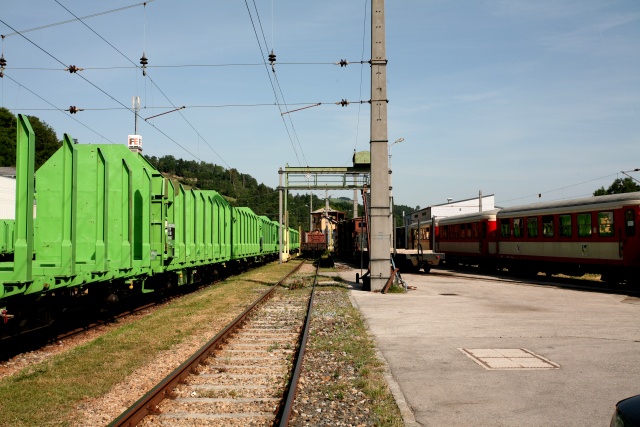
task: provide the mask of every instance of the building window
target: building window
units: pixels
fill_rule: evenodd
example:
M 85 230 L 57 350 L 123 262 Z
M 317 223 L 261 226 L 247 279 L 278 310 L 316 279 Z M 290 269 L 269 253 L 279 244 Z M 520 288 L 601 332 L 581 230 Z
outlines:
M 571 222 L 571 215 L 560 215 L 559 218 L 560 236 L 563 237 L 571 237 L 572 235 Z
M 537 238 L 538 236 L 538 224 L 537 217 L 533 217 L 535 218 L 527 218 L 527 227 L 528 237 L 533 238 Z
M 543 236 L 546 237 L 553 237 L 554 235 L 554 231 L 553 216 L 549 215 L 550 216 L 543 216 L 542 218 L 542 222 Z
M 514 218 L 513 221 L 513 231 L 514 237 L 518 238 L 523 237 L 523 219 L 521 218 Z
M 614 236 L 613 217 L 613 212 L 599 212 L 598 215 L 599 235 L 605 237 Z
M 510 236 L 510 220 L 508 219 L 501 219 L 500 222 L 501 237 L 505 238 L 509 238 Z

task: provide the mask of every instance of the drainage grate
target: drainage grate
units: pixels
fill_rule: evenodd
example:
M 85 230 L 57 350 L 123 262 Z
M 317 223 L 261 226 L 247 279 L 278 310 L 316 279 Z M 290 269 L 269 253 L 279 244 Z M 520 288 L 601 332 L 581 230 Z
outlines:
M 559 365 L 547 359 L 524 348 L 516 349 L 466 349 L 460 348 L 459 350 L 483 367 L 488 370 L 529 370 L 560 369 Z

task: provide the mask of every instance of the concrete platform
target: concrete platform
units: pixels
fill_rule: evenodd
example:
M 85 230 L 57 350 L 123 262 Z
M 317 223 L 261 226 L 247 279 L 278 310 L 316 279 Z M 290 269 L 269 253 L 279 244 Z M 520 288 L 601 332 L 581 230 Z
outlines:
M 432 274 L 404 274 L 404 279 L 417 288 L 405 294 L 381 294 L 361 291 L 355 283 L 350 295 L 364 315 L 401 394 L 411 411 L 405 418 L 408 425 L 435 426 L 608 426 L 615 403 L 620 399 L 640 393 L 640 299 L 630 296 L 483 280 L 471 280 L 439 275 L 436 269 Z M 357 269 L 338 273 L 344 279 L 353 283 Z M 474 353 L 488 359 L 483 363 L 471 359 Z M 523 360 L 529 353 L 540 356 L 537 360 Z

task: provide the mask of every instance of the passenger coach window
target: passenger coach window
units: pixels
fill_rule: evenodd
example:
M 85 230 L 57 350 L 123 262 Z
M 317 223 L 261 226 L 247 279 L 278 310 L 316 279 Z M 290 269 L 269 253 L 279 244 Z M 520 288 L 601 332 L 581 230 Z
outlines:
M 513 229 L 514 237 L 523 237 L 523 222 L 522 218 L 514 218 L 513 223 Z
M 510 228 L 509 219 L 501 219 L 500 222 L 501 237 L 506 238 L 510 237 Z
M 528 237 L 533 238 L 537 238 L 538 236 L 538 224 L 537 217 L 533 217 L 535 218 L 527 218 L 527 227 Z
M 599 236 L 614 236 L 613 219 L 613 212 L 598 212 L 598 216 Z
M 560 235 L 562 237 L 571 237 L 572 235 L 571 222 L 571 215 L 560 215 L 559 217 Z
M 473 238 L 478 238 L 478 225 L 477 223 L 473 223 L 472 226 L 472 230 Z
M 553 237 L 554 233 L 553 216 L 543 216 L 542 219 L 543 236 L 546 237 Z
M 583 213 L 577 215 L 578 229 L 578 233 L 579 237 L 587 237 L 591 236 L 592 232 L 591 223 L 591 213 Z
M 634 211 L 631 209 L 629 209 L 625 211 L 625 232 L 627 236 L 631 237 L 635 235 L 635 226 Z

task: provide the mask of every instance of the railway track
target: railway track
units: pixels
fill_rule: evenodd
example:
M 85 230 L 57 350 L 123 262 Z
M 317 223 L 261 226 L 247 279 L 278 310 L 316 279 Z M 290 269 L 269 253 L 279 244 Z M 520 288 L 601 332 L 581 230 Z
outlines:
M 170 426 L 191 425 L 247 426 L 287 425 L 295 392 L 305 346 L 313 295 L 303 291 L 290 292 L 277 287 L 302 266 L 301 262 L 295 269 L 263 295 L 210 341 L 173 372 L 109 425 L 114 426 Z

